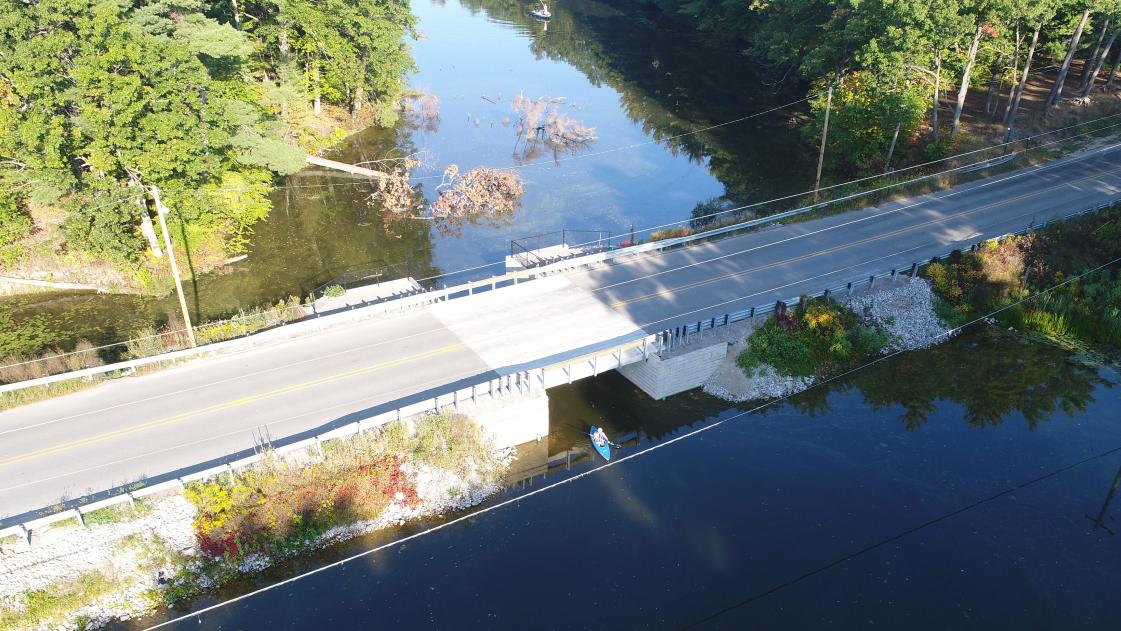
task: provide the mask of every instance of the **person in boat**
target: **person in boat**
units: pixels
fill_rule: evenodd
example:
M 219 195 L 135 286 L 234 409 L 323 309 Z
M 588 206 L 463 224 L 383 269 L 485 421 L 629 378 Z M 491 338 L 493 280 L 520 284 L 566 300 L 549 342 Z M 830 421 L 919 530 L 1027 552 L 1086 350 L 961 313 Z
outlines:
M 592 436 L 593 441 L 599 446 L 602 447 L 606 445 L 610 442 L 602 428 L 597 428 L 596 432 Z

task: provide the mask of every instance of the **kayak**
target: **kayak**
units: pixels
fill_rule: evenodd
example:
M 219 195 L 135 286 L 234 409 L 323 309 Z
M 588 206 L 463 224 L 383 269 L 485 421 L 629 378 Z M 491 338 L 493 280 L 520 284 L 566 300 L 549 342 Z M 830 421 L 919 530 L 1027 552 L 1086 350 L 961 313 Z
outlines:
M 589 437 L 594 448 L 605 460 L 610 461 L 611 457 L 611 451 L 610 444 L 606 443 L 602 446 L 596 443 L 596 442 L 593 438 L 598 429 L 596 426 L 592 426 L 589 431 Z

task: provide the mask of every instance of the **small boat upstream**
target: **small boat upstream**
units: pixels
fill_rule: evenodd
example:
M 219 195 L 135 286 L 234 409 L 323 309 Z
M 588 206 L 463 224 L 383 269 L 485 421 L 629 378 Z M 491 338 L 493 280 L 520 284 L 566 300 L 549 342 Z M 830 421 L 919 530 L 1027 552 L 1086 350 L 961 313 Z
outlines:
M 541 7 L 531 11 L 532 16 L 538 19 L 544 20 L 548 20 L 551 16 L 551 14 L 546 3 L 541 3 Z

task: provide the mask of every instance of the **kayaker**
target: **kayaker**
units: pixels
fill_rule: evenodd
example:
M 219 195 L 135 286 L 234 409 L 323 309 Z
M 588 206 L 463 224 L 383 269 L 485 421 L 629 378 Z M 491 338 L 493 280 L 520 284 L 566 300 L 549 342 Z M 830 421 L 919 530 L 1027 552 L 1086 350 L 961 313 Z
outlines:
M 609 443 L 608 439 L 602 428 L 597 428 L 596 432 L 592 436 L 593 441 L 600 447 L 604 446 Z

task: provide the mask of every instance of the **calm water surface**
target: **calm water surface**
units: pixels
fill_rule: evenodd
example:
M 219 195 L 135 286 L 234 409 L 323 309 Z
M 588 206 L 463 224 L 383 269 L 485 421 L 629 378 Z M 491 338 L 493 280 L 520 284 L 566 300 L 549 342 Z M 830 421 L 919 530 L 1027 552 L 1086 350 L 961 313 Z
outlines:
M 1121 507 L 1107 499 L 1121 472 L 1121 398 L 1116 371 L 1073 364 L 1064 352 L 993 331 L 977 331 L 928 352 L 910 353 L 784 404 L 746 415 L 696 391 L 654 403 L 614 374 L 550 391 L 553 431 L 544 447 L 554 468 L 542 476 L 544 457 L 527 447 L 510 488 L 484 506 L 522 496 L 521 501 L 183 622 L 182 629 L 441 628 L 720 628 L 1115 629 L 1121 625 L 1116 589 L 1121 580 Z M 228 598 L 424 528 L 419 526 L 373 536 L 281 568 L 222 593 Z M 602 422 L 624 446 L 619 456 L 636 455 L 611 465 L 573 453 L 586 446 L 585 426 Z M 729 422 L 673 443 L 672 440 L 718 420 Z M 573 481 L 528 495 L 568 478 Z
M 394 129 L 370 129 L 351 138 L 330 157 L 355 163 L 421 152 L 427 165 L 413 172 L 421 191 L 431 200 L 443 169 L 454 162 L 463 170 L 478 166 L 517 167 L 527 189 L 520 208 L 511 216 L 467 226 L 393 217 L 368 203 L 369 184 L 311 168 L 289 179 L 273 196 L 274 209 L 267 221 L 256 226 L 249 258 L 186 286 L 194 320 L 225 318 L 243 308 L 271 303 L 291 294 L 302 295 L 347 271 L 389 267 L 391 276 L 421 277 L 501 262 L 512 240 L 564 228 L 611 231 L 620 241 L 633 225 L 636 230 L 687 219 L 699 203 L 722 195 L 736 201 L 758 200 L 807 188 L 813 173 L 791 119 L 799 110 L 792 109 L 664 142 L 658 140 L 758 112 L 795 98 L 763 87 L 740 50 L 697 35 L 688 24 L 625 2 L 572 1 L 553 8 L 555 15 L 548 25 L 530 18 L 528 5 L 491 0 L 456 2 L 420 0 L 412 4 L 424 36 L 412 45 L 418 69 L 411 86 L 440 99 L 438 120 L 420 120 L 406 115 Z M 81 337 L 99 344 L 125 339 L 143 328 L 174 320 L 178 307 L 174 297 L 158 299 L 68 293 L 0 300 L 0 356 L 53 344 L 70 345 Z M 584 148 L 562 153 L 518 143 L 510 102 L 518 95 L 564 99 L 556 107 L 565 115 L 597 130 L 598 140 Z M 493 266 L 471 272 L 482 277 L 501 270 Z M 17 331 L 22 343 L 9 339 Z

